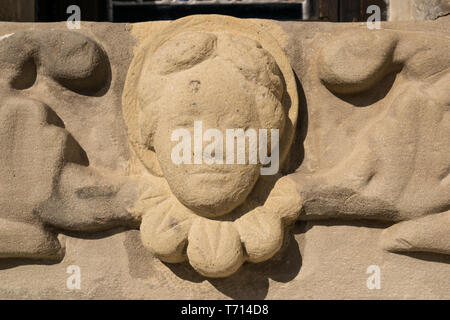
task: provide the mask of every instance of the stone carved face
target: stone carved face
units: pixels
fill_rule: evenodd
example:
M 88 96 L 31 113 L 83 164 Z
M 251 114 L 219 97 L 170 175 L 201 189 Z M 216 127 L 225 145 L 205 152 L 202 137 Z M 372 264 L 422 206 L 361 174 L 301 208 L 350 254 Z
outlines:
M 172 132 L 177 129 L 187 129 L 194 138 L 194 121 L 202 121 L 202 133 L 209 129 L 218 129 L 225 136 L 226 129 L 277 129 L 283 132 L 285 119 L 280 101 L 284 91 L 281 74 L 273 57 L 256 42 L 247 38 L 225 34 L 216 35 L 212 33 L 192 32 L 181 34 L 167 42 L 157 50 L 151 61 L 149 70 L 145 70 L 140 82 L 141 136 L 154 149 L 163 173 L 172 191 L 179 201 L 195 212 L 204 216 L 218 216 L 228 213 L 244 202 L 258 179 L 260 172 L 260 164 L 248 164 L 248 144 L 247 142 L 246 164 L 175 164 L 171 158 L 172 150 L 177 143 L 171 141 Z M 228 151 L 223 140 L 224 160 Z M 209 143 L 203 142 L 203 149 Z
M 190 16 L 171 23 L 169 27 L 145 37 L 137 49 L 127 76 L 123 97 L 123 113 L 128 129 L 129 142 L 134 155 L 131 164 L 131 172 L 142 179 L 143 186 L 138 203 L 130 210 L 141 219 L 140 232 L 143 245 L 162 261 L 176 263 L 187 260 L 196 271 L 208 277 L 225 277 L 237 271 L 245 261 L 260 262 L 271 258 L 282 246 L 285 227 L 293 223 L 299 214 L 301 202 L 296 193 L 295 183 L 278 173 L 260 178 L 261 171 L 272 165 L 261 165 L 249 160 L 249 138 L 245 144 L 245 162 L 237 162 L 237 146 L 235 145 L 235 163 L 227 164 L 226 130 L 236 129 L 257 131 L 267 129 L 267 140 L 257 142 L 258 146 L 273 151 L 276 144 L 279 148 L 279 169 L 285 159 L 292 143 L 297 119 L 298 99 L 296 83 L 289 61 L 275 39 L 255 25 L 243 20 L 222 16 Z M 219 131 L 223 139 L 222 163 L 202 161 L 195 165 L 196 123 L 201 123 L 200 144 L 204 150 L 216 139 L 202 138 L 209 128 Z M 192 164 L 173 161 L 173 149 L 181 142 L 171 135 L 180 129 L 189 135 L 192 149 L 186 153 Z M 272 139 L 272 129 L 278 130 L 279 141 Z

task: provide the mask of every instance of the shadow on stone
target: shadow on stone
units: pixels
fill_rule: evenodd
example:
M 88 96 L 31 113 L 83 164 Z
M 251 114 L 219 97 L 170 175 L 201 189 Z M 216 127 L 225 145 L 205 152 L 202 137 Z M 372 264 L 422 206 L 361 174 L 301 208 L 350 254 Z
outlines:
M 383 79 L 381 80 L 379 84 L 368 90 L 357 94 L 335 94 L 338 98 L 356 107 L 366 107 L 370 106 L 383 99 L 388 95 L 392 88 L 399 72 L 395 72 L 388 75 Z
M 450 256 L 448 255 L 436 253 L 422 252 L 409 252 L 411 253 L 405 252 L 400 252 L 392 254 L 399 254 L 407 256 L 416 259 L 432 262 L 447 264 L 450 264 Z
M 206 278 L 197 273 L 187 262 L 180 264 L 165 264 L 175 275 L 181 279 L 197 283 L 207 281 L 219 291 L 230 298 L 237 299 L 252 299 L 256 300 L 263 299 L 267 296 L 269 288 L 269 278 L 277 282 L 287 283 L 296 277 L 300 270 L 302 261 L 298 244 L 293 235 L 286 232 L 285 242 L 282 249 L 271 259 L 265 262 L 255 264 L 251 263 L 245 263 L 238 272 L 226 278 L 220 279 L 214 279 Z M 301 233 L 301 227 L 297 224 L 294 228 L 294 233 Z
M 300 253 L 299 246 L 292 233 L 285 241 L 285 248 L 281 250 L 270 260 L 257 264 L 247 263 L 236 273 L 228 278 L 220 279 L 207 279 L 217 290 L 231 298 L 243 300 L 250 299 L 258 300 L 266 298 L 269 290 L 269 279 L 279 282 L 286 283 L 294 279 L 298 274 L 301 268 L 302 260 Z M 294 233 L 299 233 L 300 230 L 294 230 Z M 299 229 L 297 225 L 294 229 Z
M 14 258 L 7 258 L 5 259 L 0 259 L 0 270 L 5 270 L 25 265 L 53 265 L 61 263 L 62 259 L 58 260 L 51 261 L 49 260 L 32 259 Z
M 295 71 L 293 71 L 296 82 L 299 102 L 298 118 L 297 123 L 294 139 L 287 158 L 286 163 L 283 169 L 283 174 L 289 174 L 295 172 L 295 170 L 299 168 L 304 159 L 305 152 L 304 147 L 304 141 L 306 138 L 308 130 L 308 111 L 306 97 L 302 86 Z

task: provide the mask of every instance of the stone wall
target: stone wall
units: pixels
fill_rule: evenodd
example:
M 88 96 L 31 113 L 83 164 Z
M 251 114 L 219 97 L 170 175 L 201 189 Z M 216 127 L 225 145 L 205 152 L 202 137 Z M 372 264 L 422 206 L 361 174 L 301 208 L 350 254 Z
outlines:
M 0 298 L 245 299 L 405 299 L 448 299 L 450 266 L 450 166 L 449 69 L 450 63 L 449 20 L 382 23 L 381 30 L 368 30 L 365 23 L 337 24 L 244 20 L 221 16 L 194 16 L 174 21 L 122 24 L 82 22 L 80 30 L 68 30 L 65 23 L 35 24 L 0 23 L 0 220 Z M 190 133 L 197 120 L 203 121 L 203 129 L 252 128 L 278 130 L 279 138 L 265 147 L 279 154 L 279 169 L 275 174 L 262 175 L 263 164 L 177 163 L 171 153 L 176 144 L 170 134 L 181 128 Z M 81 280 L 79 288 L 70 284 L 75 272 Z M 216 146 L 207 159 L 220 159 Z

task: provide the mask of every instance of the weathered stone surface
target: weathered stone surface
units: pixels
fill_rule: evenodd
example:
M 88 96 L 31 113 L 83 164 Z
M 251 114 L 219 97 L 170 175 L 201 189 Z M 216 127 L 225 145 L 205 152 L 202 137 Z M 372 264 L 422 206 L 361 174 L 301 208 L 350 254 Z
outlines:
M 149 188 L 153 194 L 156 185 L 163 185 L 162 179 L 150 175 L 162 176 L 168 184 L 166 196 L 172 204 L 150 204 L 147 197 L 137 204 L 143 223 L 141 230 L 146 246 L 164 260 L 170 262 L 183 260 L 182 252 L 196 270 L 206 276 L 215 277 L 229 276 L 239 268 L 245 260 L 258 261 L 269 259 L 281 247 L 284 225 L 281 212 L 274 206 L 269 211 L 264 207 L 265 195 L 273 183 L 272 179 L 263 179 L 260 175 L 261 166 L 257 164 L 230 164 L 226 163 L 178 164 L 173 161 L 173 146 L 168 139 L 174 130 L 190 130 L 196 120 L 204 120 L 204 130 L 212 129 L 225 131 L 229 128 L 277 129 L 280 133 L 280 164 L 284 162 L 292 142 L 297 121 L 298 101 L 295 79 L 288 60 L 274 38 L 268 33 L 262 33 L 258 28 L 241 20 L 220 16 L 206 17 L 199 16 L 176 21 L 155 35 L 147 35 L 139 47 L 130 67 L 123 97 L 124 116 L 127 124 L 133 150 L 145 168 L 130 169 L 140 176 L 150 173 L 148 177 Z M 295 185 L 291 184 L 292 190 L 279 198 L 279 205 L 286 201 L 296 215 L 300 209 L 300 199 L 295 199 Z M 267 243 L 251 244 L 254 234 L 269 232 Z M 252 226 L 244 221 L 255 210 L 259 210 L 257 223 Z M 160 242 L 158 230 L 165 231 L 168 241 Z M 266 230 L 265 224 L 279 225 L 279 228 Z M 247 257 L 243 250 L 241 241 L 251 253 Z M 184 239 L 179 239 L 180 234 L 185 234 Z M 231 151 L 226 149 L 223 156 Z
M 155 22 L 130 25 L 122 24 L 82 23 L 82 30 L 68 31 L 63 24 L 21 24 L 1 23 L 0 42 L 0 136 L 0 200 L 4 209 L 0 215 L 0 296 L 6 298 L 278 298 L 449 298 L 450 251 L 449 108 L 450 58 L 449 21 L 444 18 L 434 22 L 384 23 L 381 30 L 367 30 L 364 24 L 331 24 L 242 20 L 213 16 L 196 16 L 172 22 Z M 171 158 L 171 133 L 180 127 L 190 131 L 198 119 L 208 128 L 277 128 L 280 133 L 280 174 L 260 176 L 261 164 L 175 164 Z M 81 289 L 71 291 L 66 287 L 68 265 L 80 266 Z M 381 290 L 368 290 L 366 269 L 374 264 L 381 270 Z
M 426 20 L 433 20 L 450 14 L 450 0 L 389 0 L 389 21 L 403 21 Z

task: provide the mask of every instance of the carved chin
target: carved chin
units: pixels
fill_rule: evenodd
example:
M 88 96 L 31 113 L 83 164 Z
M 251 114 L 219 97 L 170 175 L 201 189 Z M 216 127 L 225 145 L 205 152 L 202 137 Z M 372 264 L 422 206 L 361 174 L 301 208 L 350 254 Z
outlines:
M 152 203 L 156 205 L 145 208 L 140 229 L 143 245 L 158 258 L 168 263 L 178 263 L 187 260 L 194 269 L 206 277 L 221 278 L 226 277 L 236 272 L 245 261 L 255 263 L 268 260 L 281 248 L 286 226 L 292 224 L 297 218 L 300 211 L 302 202 L 297 189 L 297 183 L 287 178 L 281 178 L 276 183 L 263 205 L 259 206 L 236 219 L 228 221 L 223 221 L 210 219 L 196 215 L 173 196 L 162 181 L 155 186 L 164 186 L 162 190 L 151 188 L 143 197 L 148 205 Z
M 236 186 L 233 184 L 206 184 L 199 182 L 192 181 L 186 186 L 176 185 L 172 188 L 170 181 L 169 184 L 173 193 L 180 202 L 198 215 L 209 218 L 218 217 L 228 214 L 245 201 L 245 200 L 253 188 L 253 183 L 243 186 Z
M 192 199 L 181 199 L 179 198 L 182 203 L 197 214 L 201 216 L 210 218 L 219 217 L 225 215 L 229 213 L 246 200 L 247 193 L 241 195 L 236 198 L 232 197 L 220 197 L 219 199 L 217 194 L 212 194 L 208 193 L 204 194 L 197 194 L 197 198 L 193 201 L 189 201 Z

